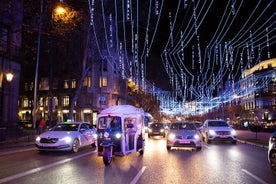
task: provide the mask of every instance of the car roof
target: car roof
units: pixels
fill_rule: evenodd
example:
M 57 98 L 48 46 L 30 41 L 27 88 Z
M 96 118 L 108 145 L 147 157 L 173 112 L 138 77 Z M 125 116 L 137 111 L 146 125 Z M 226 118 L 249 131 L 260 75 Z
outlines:
M 59 123 L 57 124 L 78 124 L 87 123 L 85 122 L 61 122 Z

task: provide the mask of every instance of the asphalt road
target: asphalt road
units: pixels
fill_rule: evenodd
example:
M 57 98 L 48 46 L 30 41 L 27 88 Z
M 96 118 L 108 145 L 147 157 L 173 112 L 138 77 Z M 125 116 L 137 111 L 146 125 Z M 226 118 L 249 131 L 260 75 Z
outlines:
M 109 167 L 103 164 L 102 157 L 98 157 L 95 148 L 84 148 L 79 152 L 74 154 L 72 153 L 54 152 L 40 154 L 33 146 L 13 149 L 7 154 L 0 155 L 0 183 L 14 183 L 27 184 L 31 183 L 48 184 L 73 184 L 80 183 L 86 184 L 96 183 L 113 184 L 135 183 L 139 184 L 172 183 L 190 184 L 197 183 L 207 183 L 241 184 L 239 183 L 254 184 L 258 183 L 267 184 L 274 184 L 276 177 L 271 173 L 267 158 L 267 149 L 260 147 L 239 143 L 235 145 L 227 143 L 219 143 L 205 144 L 201 151 L 182 150 L 175 150 L 167 151 L 166 146 L 166 142 L 164 138 L 154 137 L 146 140 L 146 147 L 143 157 L 139 153 L 121 157 L 115 157 Z

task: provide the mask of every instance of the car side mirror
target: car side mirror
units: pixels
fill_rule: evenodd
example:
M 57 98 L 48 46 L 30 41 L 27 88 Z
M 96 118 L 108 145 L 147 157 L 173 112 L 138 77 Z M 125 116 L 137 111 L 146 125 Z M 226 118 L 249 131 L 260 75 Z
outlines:
M 84 133 L 85 131 L 85 129 L 80 129 L 80 133 Z

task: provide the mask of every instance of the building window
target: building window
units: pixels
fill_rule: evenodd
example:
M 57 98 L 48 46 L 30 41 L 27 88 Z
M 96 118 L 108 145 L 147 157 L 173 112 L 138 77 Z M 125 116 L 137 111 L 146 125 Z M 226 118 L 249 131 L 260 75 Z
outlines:
M 65 80 L 64 83 L 64 89 L 68 89 L 69 87 L 68 80 Z
M 63 106 L 69 106 L 69 98 L 70 100 L 69 96 L 64 96 L 63 101 Z
M 102 87 L 106 87 L 107 85 L 107 77 L 100 77 L 100 82 L 99 86 Z
M 24 108 L 28 107 L 29 103 L 28 98 L 24 98 L 23 101 L 23 106 Z
M 85 77 L 83 83 L 83 87 L 89 87 L 87 88 L 91 87 L 91 77 Z
M 72 88 L 76 88 L 77 83 L 75 79 L 73 79 L 72 82 Z
M 33 91 L 34 85 L 33 81 L 32 83 L 31 81 L 30 87 L 30 91 Z
M 28 91 L 29 87 L 28 89 L 28 83 L 25 83 L 24 86 L 25 91 Z

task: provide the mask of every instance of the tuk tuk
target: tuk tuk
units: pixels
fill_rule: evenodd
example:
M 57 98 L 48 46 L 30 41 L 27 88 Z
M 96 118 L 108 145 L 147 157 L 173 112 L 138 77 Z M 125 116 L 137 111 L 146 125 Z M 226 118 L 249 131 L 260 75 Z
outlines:
M 103 156 L 103 161 L 105 165 L 109 165 L 111 163 L 113 155 L 116 156 L 124 156 L 132 153 L 139 152 L 141 156 L 144 151 L 144 139 L 145 135 L 144 128 L 144 112 L 141 108 L 137 108 L 133 106 L 129 105 L 115 105 L 101 111 L 97 118 L 97 136 L 98 152 L 98 156 Z

